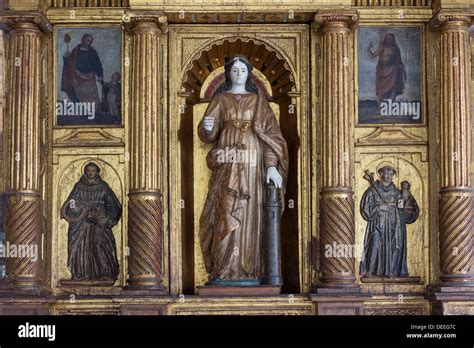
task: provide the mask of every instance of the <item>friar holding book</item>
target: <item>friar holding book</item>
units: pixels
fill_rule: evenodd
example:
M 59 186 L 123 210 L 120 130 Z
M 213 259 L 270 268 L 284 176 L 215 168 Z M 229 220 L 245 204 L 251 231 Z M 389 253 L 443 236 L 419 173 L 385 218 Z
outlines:
M 84 173 L 71 192 L 67 200 L 63 205 L 60 212 L 62 218 L 69 222 L 68 237 L 68 258 L 67 262 L 68 268 L 72 275 L 72 280 L 116 280 L 119 273 L 119 265 L 116 252 L 116 244 L 112 229 L 121 219 L 122 207 L 116 195 L 106 182 L 100 176 L 100 168 L 95 162 L 88 162 L 84 168 Z

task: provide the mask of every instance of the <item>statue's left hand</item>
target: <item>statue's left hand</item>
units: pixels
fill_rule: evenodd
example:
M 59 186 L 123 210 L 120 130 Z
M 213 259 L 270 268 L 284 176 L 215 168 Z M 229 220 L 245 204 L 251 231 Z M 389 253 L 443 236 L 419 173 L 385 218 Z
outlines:
M 269 167 L 267 168 L 266 179 L 266 183 L 269 183 L 271 179 L 277 188 L 281 188 L 282 186 L 283 180 L 277 169 L 274 167 Z

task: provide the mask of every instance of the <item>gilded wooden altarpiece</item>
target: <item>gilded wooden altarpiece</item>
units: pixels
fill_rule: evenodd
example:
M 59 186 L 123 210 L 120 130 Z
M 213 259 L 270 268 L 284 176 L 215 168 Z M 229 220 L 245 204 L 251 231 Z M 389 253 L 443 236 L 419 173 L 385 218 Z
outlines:
M 474 15 L 468 1 L 419 1 L 374 3 L 367 1 L 279 1 L 276 11 L 273 1 L 208 1 L 122 0 L 87 2 L 78 0 L 10 1 L 10 9 L 1 12 L 0 57 L 0 109 L 2 142 L 2 191 L 16 193 L 7 197 L 40 197 L 39 223 L 31 223 L 31 238 L 41 243 L 41 266 L 21 261 L 18 265 L 30 271 L 26 278 L 40 287 L 42 296 L 32 296 L 30 301 L 15 300 L 15 286 L 25 285 L 24 274 L 7 273 L 18 281 L 0 292 L 1 313 L 49 314 L 312 314 L 399 315 L 472 313 L 474 296 L 468 280 L 472 271 L 472 222 L 472 157 L 470 104 L 474 95 L 469 59 L 474 53 L 474 45 L 468 31 Z M 290 151 L 289 185 L 282 225 L 282 252 L 283 294 L 263 297 L 237 296 L 207 298 L 196 294 L 207 278 L 198 241 L 197 226 L 210 175 L 203 161 L 208 148 L 197 139 L 195 130 L 209 102 L 207 92 L 222 74 L 225 56 L 244 53 L 255 66 L 255 75 L 266 89 Z M 110 126 L 59 126 L 54 120 L 57 89 L 57 33 L 60 28 L 121 28 L 121 124 Z M 360 124 L 357 117 L 358 27 L 419 27 L 422 118 L 422 124 Z M 408 180 L 421 212 L 417 221 L 407 227 L 407 264 L 412 279 L 364 281 L 359 275 L 360 253 L 337 260 L 324 256 L 325 244 L 350 243 L 356 251 L 363 248 L 366 223 L 360 212 L 360 201 L 369 184 L 363 177 L 366 170 L 373 172 L 386 161 L 396 169 L 395 184 Z M 87 163 L 95 162 L 122 205 L 123 215 L 113 230 L 121 273 L 113 286 L 80 286 L 61 281 L 71 278 L 67 266 L 67 222 L 60 218 L 60 209 Z M 15 50 L 24 34 L 18 28 L 26 28 L 35 45 L 30 51 L 37 75 L 28 95 L 10 83 L 21 78 L 15 75 Z M 35 139 L 17 128 L 25 114 L 11 101 L 33 105 Z M 17 142 L 31 145 L 36 152 L 25 168 L 16 166 L 14 149 Z M 457 287 L 461 299 L 450 300 L 444 291 L 448 283 Z M 449 253 L 453 240 L 460 240 L 463 246 L 458 255 Z M 462 210 L 455 225 L 445 216 Z M 12 227 L 19 218 L 9 211 L 6 219 Z M 21 186 L 28 174 L 34 185 Z M 19 239 L 17 235 L 7 232 L 7 239 Z M 38 267 L 42 269 L 40 280 L 35 278 Z M 450 97 L 460 101 L 451 108 Z M 9 207 L 19 203 L 4 199 Z M 458 86 L 466 87 L 453 96 Z M 106 300 L 97 296 L 110 295 Z

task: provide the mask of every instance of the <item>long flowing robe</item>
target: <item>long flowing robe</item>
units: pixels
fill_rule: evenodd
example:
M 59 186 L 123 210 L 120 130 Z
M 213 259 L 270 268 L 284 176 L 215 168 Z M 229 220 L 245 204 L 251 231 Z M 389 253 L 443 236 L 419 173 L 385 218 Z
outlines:
M 395 97 L 403 93 L 405 84 L 406 77 L 407 77 L 404 65 L 401 58 L 401 53 L 399 47 L 395 44 L 392 45 L 384 44 L 379 54 L 379 58 L 376 70 L 376 95 L 383 98 Z
M 276 167 L 283 179 L 282 198 L 284 194 L 288 169 L 288 149 L 275 116 L 266 99 L 260 94 L 249 93 L 237 96 L 228 92 L 224 92 L 214 97 L 204 115 L 214 117 L 214 126 L 210 133 L 203 128 L 203 118 L 198 127 L 198 135 L 203 142 L 216 144 L 207 156 L 207 165 L 212 170 L 207 197 L 200 220 L 200 240 L 206 268 L 210 279 L 232 280 L 243 279 L 259 279 L 262 275 L 262 260 L 263 197 L 266 169 L 271 166 Z M 255 161 L 222 161 L 222 155 L 238 148 L 255 155 Z
M 95 76 L 97 75 L 99 78 L 103 78 L 103 68 L 96 50 L 92 46 L 87 49 L 82 49 L 80 44 L 74 48 L 69 56 L 64 58 L 64 64 L 63 69 L 61 90 L 64 91 L 72 102 L 89 102 L 94 103 L 97 115 L 100 112 L 100 103 L 97 85 Z
M 67 265 L 72 275 L 72 279 L 103 280 L 117 279 L 119 272 L 119 266 L 116 254 L 116 243 L 111 228 L 116 225 L 121 217 L 122 209 L 121 204 L 112 190 L 99 176 L 91 180 L 84 175 L 74 187 L 61 209 L 61 217 L 69 221 L 68 238 L 68 258 Z
M 377 180 L 374 184 L 375 188 L 371 187 L 365 191 L 361 201 L 361 213 L 363 217 L 367 222 L 366 232 L 364 242 L 364 248 L 360 268 L 360 275 L 390 276 L 399 277 L 408 277 L 407 262 L 407 248 L 406 225 L 415 222 L 419 214 L 419 209 L 414 197 L 411 201 L 411 204 L 400 207 L 398 203 L 401 197 L 401 193 L 393 183 L 386 187 Z M 385 203 L 389 204 L 389 208 L 385 211 L 380 210 L 380 205 Z

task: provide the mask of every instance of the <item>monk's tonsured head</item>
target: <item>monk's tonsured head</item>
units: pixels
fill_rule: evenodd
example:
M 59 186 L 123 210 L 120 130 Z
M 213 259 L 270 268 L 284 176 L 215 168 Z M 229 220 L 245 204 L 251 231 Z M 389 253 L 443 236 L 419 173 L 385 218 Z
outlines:
M 99 175 L 100 171 L 100 169 L 98 165 L 93 162 L 89 162 L 84 168 L 84 173 L 87 177 L 89 179 L 93 179 Z
M 378 172 L 380 178 L 383 183 L 391 183 L 393 176 L 396 175 L 396 171 L 392 166 L 388 165 L 384 165 L 384 166 L 379 167 L 377 172 Z

